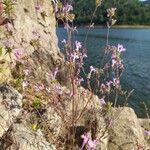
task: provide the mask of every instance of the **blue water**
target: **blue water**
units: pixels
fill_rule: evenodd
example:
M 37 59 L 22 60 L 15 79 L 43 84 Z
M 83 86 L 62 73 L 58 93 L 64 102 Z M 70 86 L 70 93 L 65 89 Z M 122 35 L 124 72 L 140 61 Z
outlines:
M 146 116 L 145 113 L 144 107 L 142 103 L 143 102 L 147 105 L 149 113 L 150 113 L 150 29 L 111 29 L 110 31 L 109 40 L 109 44 L 112 45 L 123 44 L 126 49 L 127 49 L 123 56 L 124 61 L 125 65 L 125 70 L 122 77 L 122 81 L 121 81 L 124 89 L 130 90 L 134 89 L 134 93 L 132 95 L 129 99 L 129 106 L 133 108 L 140 117 L 142 117 Z M 106 29 L 99 28 L 95 28 L 90 31 L 86 44 L 86 46 L 88 49 L 88 58 L 86 61 L 86 66 L 88 66 L 92 65 L 96 67 L 99 67 L 103 54 L 104 49 L 106 42 Z M 76 33 L 74 38 L 82 42 L 84 41 L 87 30 L 86 28 L 79 28 L 77 33 Z M 57 33 L 60 41 L 64 38 L 66 38 L 66 31 L 62 28 L 58 28 Z M 61 48 L 61 42 L 59 45 L 60 45 Z

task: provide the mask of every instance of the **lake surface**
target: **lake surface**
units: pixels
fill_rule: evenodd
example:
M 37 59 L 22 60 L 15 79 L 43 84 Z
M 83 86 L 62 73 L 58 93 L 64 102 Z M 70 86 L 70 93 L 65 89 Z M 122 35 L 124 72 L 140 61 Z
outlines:
M 130 90 L 134 89 L 134 93 L 132 95 L 129 100 L 129 106 L 133 108 L 140 117 L 142 117 L 146 116 L 143 104 L 141 103 L 143 102 L 147 105 L 149 113 L 150 113 L 150 29 L 111 29 L 110 31 L 109 40 L 109 44 L 112 45 L 122 44 L 126 48 L 126 52 L 124 52 L 123 57 L 125 65 L 125 70 L 122 77 L 122 85 L 124 89 L 126 89 Z M 95 28 L 90 31 L 90 32 L 88 37 L 86 46 L 88 50 L 88 58 L 86 61 L 86 65 L 88 66 L 92 65 L 98 68 L 101 62 L 103 51 L 106 44 L 106 34 L 107 30 L 105 29 L 99 28 Z M 79 28 L 78 31 L 79 32 L 75 35 L 75 39 L 82 42 L 84 41 L 87 30 L 87 29 L 83 28 Z M 66 30 L 62 28 L 58 28 L 57 33 L 60 41 L 62 41 L 62 39 L 66 38 Z M 59 44 L 61 48 L 61 42 Z

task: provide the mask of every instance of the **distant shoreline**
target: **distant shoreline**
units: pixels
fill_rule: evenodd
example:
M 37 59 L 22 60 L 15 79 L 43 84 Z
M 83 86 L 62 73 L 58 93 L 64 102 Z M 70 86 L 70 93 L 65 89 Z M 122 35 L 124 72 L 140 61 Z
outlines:
M 114 29 L 120 29 L 118 28 L 123 29 L 150 29 L 150 25 L 117 25 L 110 27 Z M 89 28 L 89 25 L 74 25 L 76 26 L 80 28 L 80 27 L 83 28 Z M 106 26 L 100 25 L 94 25 L 94 27 L 99 28 L 108 28 Z M 63 27 L 63 25 L 58 25 L 58 27 Z
M 150 25 L 116 25 L 111 28 L 133 28 L 142 29 L 143 28 L 150 29 Z
M 150 29 L 150 25 L 117 25 L 110 27 L 116 29 L 118 28 L 125 29 L 127 28 L 128 29 Z M 106 28 L 108 27 L 100 25 L 96 25 L 93 27 L 102 28 Z M 85 25 L 82 25 L 78 27 L 84 27 L 88 28 L 90 26 L 87 25 L 83 26 Z

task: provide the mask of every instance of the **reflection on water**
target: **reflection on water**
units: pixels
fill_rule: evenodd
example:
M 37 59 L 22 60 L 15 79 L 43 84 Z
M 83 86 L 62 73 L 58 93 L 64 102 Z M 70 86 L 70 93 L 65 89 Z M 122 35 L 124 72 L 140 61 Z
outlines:
M 143 101 L 146 103 L 150 112 L 150 29 L 111 29 L 109 39 L 109 44 L 113 45 L 117 45 L 119 43 L 124 45 L 124 46 L 127 50 L 123 55 L 125 66 L 126 68 L 122 77 L 122 81 L 123 85 L 124 88 L 130 90 L 135 89 L 134 93 L 132 95 L 129 100 L 129 105 L 134 108 L 138 115 L 140 116 L 144 116 L 145 112 L 141 103 Z M 87 45 L 86 46 L 88 49 L 88 58 L 86 61 L 86 66 L 92 65 L 96 67 L 98 67 L 100 64 L 103 53 L 103 50 L 106 43 L 106 29 L 96 28 L 90 31 L 87 41 Z M 74 38 L 78 40 L 83 42 L 86 34 L 87 29 L 83 28 L 79 28 Z M 59 28 L 57 32 L 60 41 L 64 38 L 66 38 L 66 32 L 63 28 Z M 60 46 L 61 48 L 61 44 L 60 42 Z

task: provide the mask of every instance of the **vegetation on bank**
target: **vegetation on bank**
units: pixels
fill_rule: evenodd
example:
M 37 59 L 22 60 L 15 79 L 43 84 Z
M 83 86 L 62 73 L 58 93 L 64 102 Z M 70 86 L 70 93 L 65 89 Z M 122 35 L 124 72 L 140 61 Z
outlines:
M 93 20 L 93 22 L 97 25 L 105 25 L 105 23 L 107 20 L 107 14 L 106 9 L 112 7 L 117 8 L 116 13 L 117 20 L 116 24 L 119 25 L 142 25 L 150 25 L 150 4 L 141 2 L 138 0 L 104 0 L 106 1 L 102 1 L 101 7 L 98 8 Z M 75 22 L 77 24 L 84 25 L 89 23 L 93 14 L 93 12 L 95 8 L 95 0 L 72 0 L 72 1 L 74 5 L 74 12 L 76 17 Z

